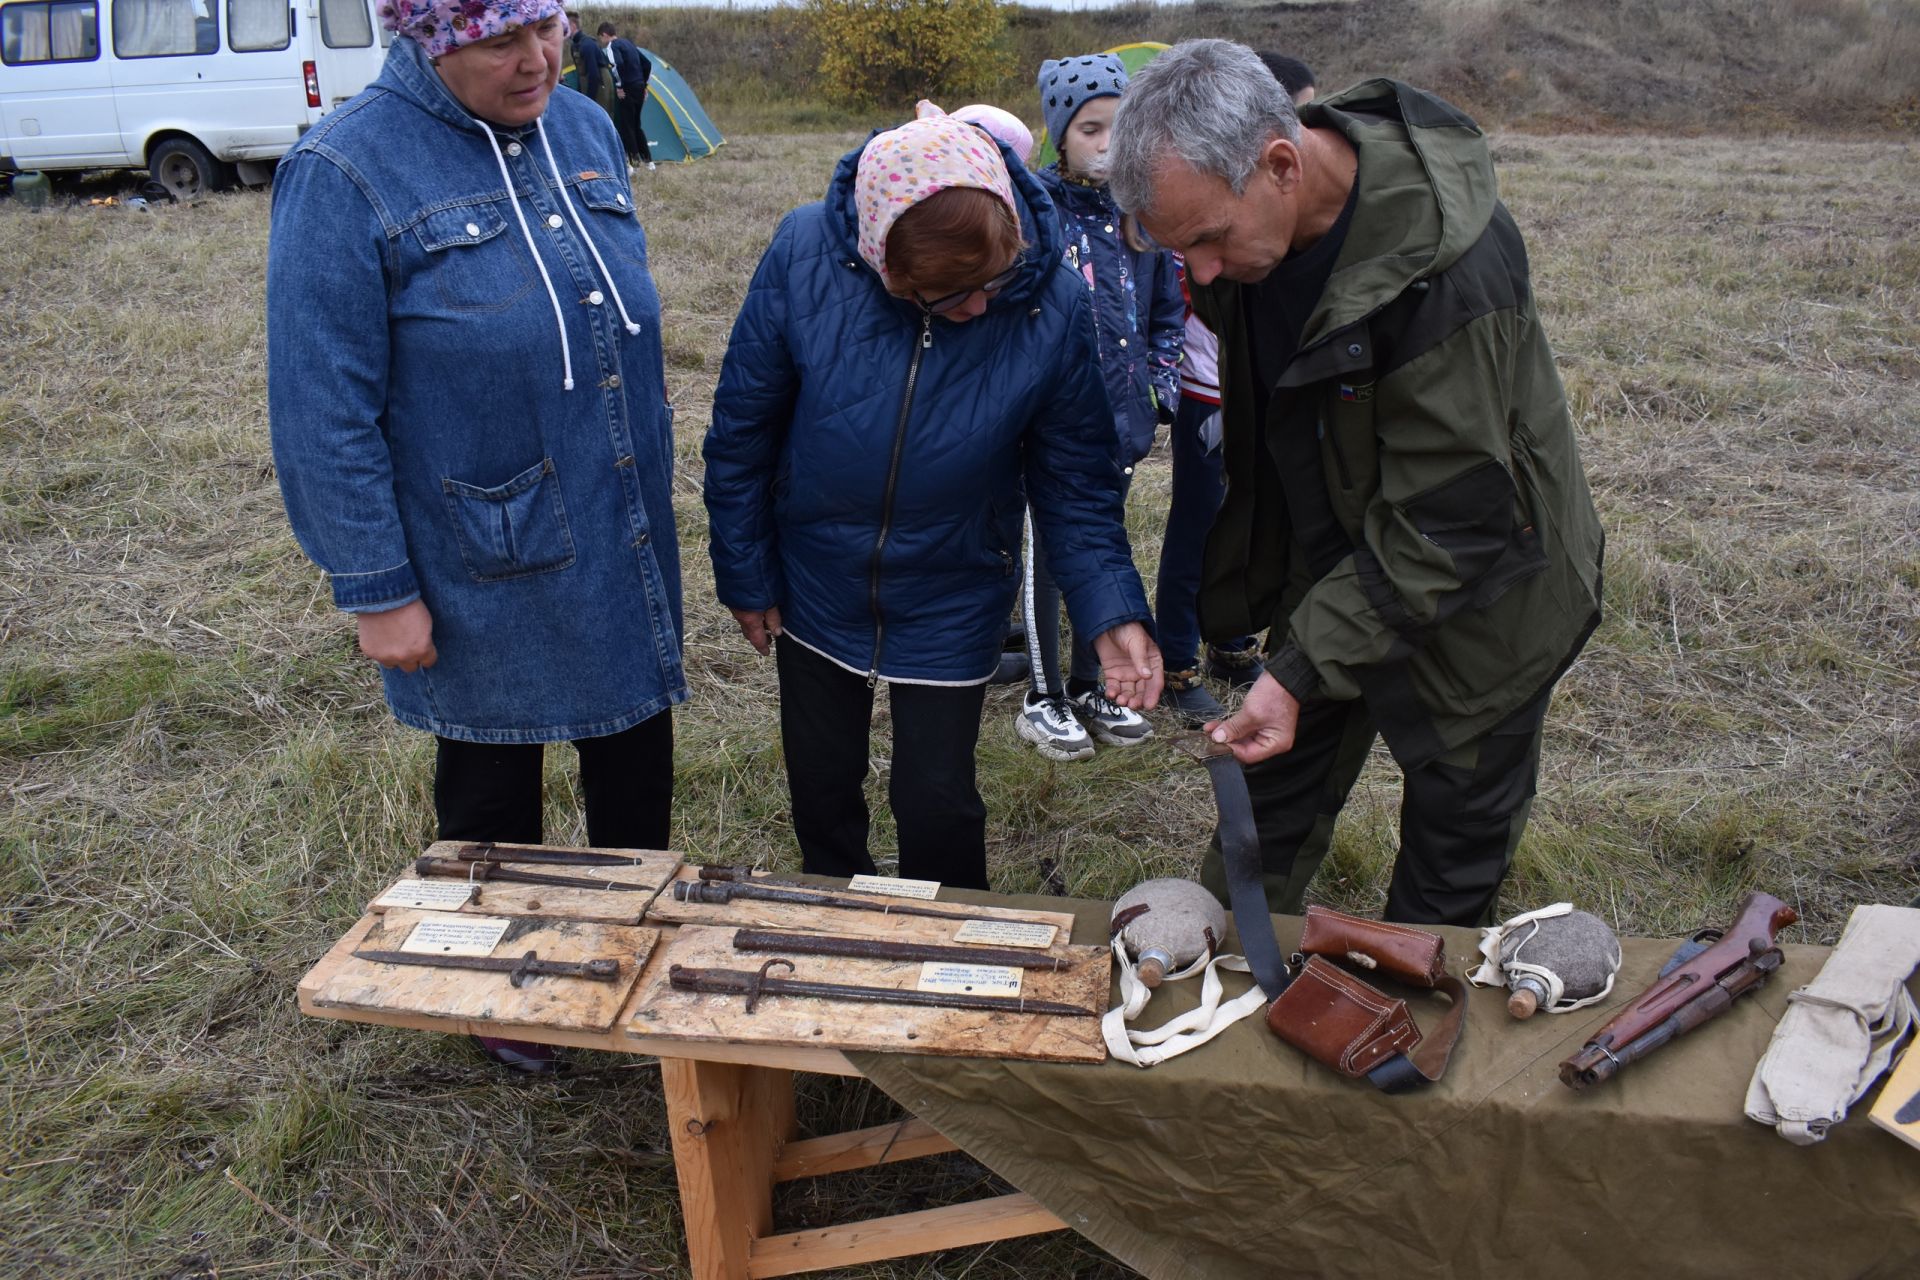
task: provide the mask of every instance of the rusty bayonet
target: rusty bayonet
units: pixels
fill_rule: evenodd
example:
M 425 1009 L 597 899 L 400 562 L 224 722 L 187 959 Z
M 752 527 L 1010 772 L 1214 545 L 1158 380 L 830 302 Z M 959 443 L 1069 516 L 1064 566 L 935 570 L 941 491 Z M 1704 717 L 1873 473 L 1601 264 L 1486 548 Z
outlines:
M 1056 972 L 1073 967 L 1073 958 L 1029 949 L 923 943 L 834 935 L 813 935 L 741 929 L 732 936 L 735 951 L 768 952 L 899 961 L 966 963 Z
M 578 850 L 538 849 L 504 849 L 491 843 L 467 845 L 458 851 L 456 857 L 463 862 L 512 863 L 558 866 L 632 867 L 642 865 L 642 857 Z
M 965 910 L 948 910 L 919 906 L 883 895 L 868 897 L 844 895 L 731 881 L 704 880 L 700 881 L 675 881 L 671 895 L 677 901 L 700 904 L 725 905 L 737 898 L 741 899 L 964 921 L 986 918 Z
M 654 886 L 584 877 L 515 870 L 498 862 L 435 858 L 423 856 L 415 861 L 414 868 L 416 876 L 450 878 L 473 881 L 488 881 L 633 893 L 654 893 Z
M 520 957 L 480 957 L 437 955 L 388 950 L 358 950 L 353 953 L 355 958 L 377 963 L 474 970 L 508 974 L 511 985 L 518 989 L 530 977 L 564 977 L 611 983 L 619 976 L 619 961 L 610 957 L 575 962 L 543 960 L 531 949 Z
M 805 997 L 849 1002 L 894 1004 L 1016 1014 L 1082 1017 L 1099 1017 L 1100 1011 L 1062 1002 L 1030 999 L 1025 997 L 987 996 L 827 983 L 767 976 L 776 965 L 794 969 L 791 961 L 779 957 L 765 961 L 758 971 L 706 969 L 673 964 L 669 971 L 670 984 L 676 989 L 703 993 L 744 996 L 746 1010 L 750 1015 L 763 997 Z
M 752 868 L 740 865 L 707 864 L 699 866 L 696 871 L 701 881 L 713 881 L 762 884 L 789 887 L 809 887 L 817 889 L 821 886 L 793 878 L 769 874 L 756 874 Z

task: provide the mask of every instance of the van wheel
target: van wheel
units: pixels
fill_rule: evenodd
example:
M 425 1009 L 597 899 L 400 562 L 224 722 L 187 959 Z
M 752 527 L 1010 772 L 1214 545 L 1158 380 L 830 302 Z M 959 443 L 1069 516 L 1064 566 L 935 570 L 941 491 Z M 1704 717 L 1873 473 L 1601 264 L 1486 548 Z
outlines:
M 169 138 L 154 148 L 149 161 L 149 172 L 178 200 L 187 200 L 231 186 L 232 174 L 230 167 L 214 159 L 208 151 L 195 141 L 185 138 Z

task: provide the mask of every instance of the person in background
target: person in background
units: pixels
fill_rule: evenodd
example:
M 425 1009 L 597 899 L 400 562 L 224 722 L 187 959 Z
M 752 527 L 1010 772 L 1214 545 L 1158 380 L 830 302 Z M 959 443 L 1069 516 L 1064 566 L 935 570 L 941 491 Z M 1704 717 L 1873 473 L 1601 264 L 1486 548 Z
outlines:
M 598 102 L 602 101 L 605 55 L 591 35 L 585 30 L 577 13 L 569 12 L 570 33 L 568 37 L 568 45 L 575 72 L 574 88 Z
M 1128 82 L 1126 68 L 1114 54 L 1098 54 L 1044 62 L 1037 79 L 1043 114 L 1060 156 L 1058 162 L 1035 175 L 1053 202 L 1061 229 L 1062 259 L 1089 295 L 1100 376 L 1110 410 L 1114 451 L 1112 479 L 1123 505 L 1134 465 L 1150 451 L 1158 423 L 1172 421 L 1178 400 L 1184 307 L 1171 255 L 1130 245 L 1123 216 L 1106 187 L 1106 159 L 1110 122 Z M 1016 732 L 1050 760 L 1079 760 L 1094 754 L 1094 739 L 1112 746 L 1134 745 L 1152 735 L 1151 725 L 1136 711 L 1109 698 L 1100 685 L 1100 663 L 1083 633 L 1075 632 L 1064 684 L 1059 653 L 1059 590 L 1049 573 L 1045 526 L 1030 521 L 1033 534 L 1022 595 L 1031 671 L 1029 689 L 1015 717 Z
M 1316 78 L 1310 67 L 1300 59 L 1271 50 L 1259 50 L 1256 55 L 1290 96 L 1296 108 L 1302 107 L 1314 100 L 1317 92 Z
M 1195 306 L 1220 338 L 1227 493 L 1209 543 L 1200 614 L 1222 634 L 1267 628 L 1269 658 L 1238 712 L 1206 730 L 1246 767 L 1270 908 L 1296 914 L 1376 735 L 1383 737 L 1403 775 L 1399 844 L 1383 911 L 1388 921 L 1469 926 L 1497 920 L 1499 889 L 1531 812 L 1548 701 L 1600 620 L 1604 537 L 1581 462 L 1571 414 L 1532 290 L 1523 235 L 1502 203 L 1485 134 L 1455 107 L 1409 84 L 1377 78 L 1298 110 L 1253 51 L 1222 40 L 1196 40 L 1163 52 L 1141 71 L 1117 115 L 1111 153 L 1114 194 L 1157 242 L 1184 255 Z M 1202 882 L 1224 893 L 1225 873 L 1217 841 L 1203 863 Z
M 664 388 L 658 302 L 614 129 L 584 97 L 555 93 L 566 33 L 559 0 L 465 0 L 451 24 L 444 0 L 386 0 L 381 21 L 396 33 L 377 81 L 349 104 L 325 116 L 282 160 L 275 175 L 267 274 L 268 391 L 272 449 L 288 517 L 300 546 L 329 575 L 334 605 L 354 617 L 361 651 L 380 667 L 394 718 L 435 736 L 432 797 L 441 840 L 542 842 L 544 744 L 570 741 L 578 754 L 588 843 L 621 848 L 668 849 L 673 781 L 672 706 L 686 698 L 679 556 L 673 509 L 671 409 Z M 545 1047 L 488 1039 L 486 1051 L 517 1070 L 552 1070 Z
M 887 686 L 893 730 L 887 794 L 897 826 L 900 875 L 986 888 L 985 807 L 976 785 L 975 758 L 986 682 L 995 668 L 1018 577 L 1023 484 L 1075 624 L 1094 641 L 1114 704 L 1151 707 L 1162 684 L 1145 598 L 1128 545 L 1086 288 L 1060 267 L 1060 229 L 1035 178 L 978 127 L 935 113 L 878 134 L 842 159 L 824 199 L 784 218 L 756 271 L 728 343 L 705 445 L 705 492 L 717 594 L 758 653 L 776 649 L 783 751 L 803 869 L 839 877 L 874 872 L 865 795 L 874 689 Z
M 1156 583 L 1155 610 L 1157 634 L 1166 663 L 1166 699 L 1190 728 L 1225 717 L 1227 711 L 1203 683 L 1199 661 L 1201 637 L 1196 605 L 1206 539 L 1225 492 L 1221 453 L 1221 421 L 1217 339 L 1188 303 L 1179 413 L 1169 435 L 1172 464 L 1171 495 Z M 1304 61 L 1264 50 L 1258 55 L 1298 104 L 1312 97 L 1314 77 Z M 1258 637 L 1245 635 L 1221 645 L 1209 645 L 1209 668 L 1233 680 L 1247 670 L 1246 654 L 1260 654 Z M 1181 288 L 1186 297 L 1185 263 L 1181 263 Z
M 632 41 L 620 36 L 612 23 L 603 22 L 598 29 L 599 41 L 611 57 L 614 72 L 615 120 L 630 159 L 644 162 L 649 170 L 655 170 L 643 122 L 644 109 L 652 68 L 651 62 Z
M 1010 149 L 1023 167 L 1029 164 L 1034 142 L 1031 132 L 1023 121 L 1011 112 L 990 104 L 970 104 L 951 113 L 953 118 L 975 125 Z

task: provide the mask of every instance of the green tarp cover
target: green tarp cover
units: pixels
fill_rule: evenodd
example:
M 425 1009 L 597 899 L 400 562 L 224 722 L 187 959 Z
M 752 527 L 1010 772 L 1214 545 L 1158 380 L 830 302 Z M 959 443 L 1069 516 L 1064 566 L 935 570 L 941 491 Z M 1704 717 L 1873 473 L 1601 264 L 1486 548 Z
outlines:
M 1867 1121 L 1872 1093 L 1819 1145 L 1797 1148 L 1742 1114 L 1746 1085 L 1791 992 L 1815 976 L 1828 949 L 1788 944 L 1783 970 L 1729 1013 L 1580 1095 L 1558 1082 L 1556 1065 L 1649 983 L 1676 943 L 1629 939 L 1614 998 L 1573 1014 L 1512 1021 L 1499 991 L 1477 990 L 1445 1079 L 1416 1093 L 1388 1097 L 1308 1061 L 1250 1017 L 1203 1047 L 1151 1069 L 869 1053 L 848 1055 L 884 1091 L 1091 1240 L 1154 1280 L 1449 1276 L 1920 1276 L 1920 1153 Z M 1076 912 L 1075 942 L 1104 943 L 1108 903 L 993 897 L 994 903 Z M 1138 1024 L 1152 1027 L 1197 1001 L 1198 979 L 1163 986 Z M 1442 929 L 1456 974 L 1474 954 L 1475 931 Z M 1408 992 L 1423 1028 L 1445 1008 L 1442 999 Z M 1283 951 L 1298 939 L 1299 919 L 1276 918 Z M 1246 977 L 1228 974 L 1228 998 L 1246 989 Z

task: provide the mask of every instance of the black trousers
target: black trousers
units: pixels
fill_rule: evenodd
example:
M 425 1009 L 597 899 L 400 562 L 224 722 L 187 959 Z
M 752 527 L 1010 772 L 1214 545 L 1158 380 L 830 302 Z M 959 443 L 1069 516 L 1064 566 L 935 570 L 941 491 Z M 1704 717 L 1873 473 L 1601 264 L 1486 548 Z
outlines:
M 580 759 L 580 782 L 590 846 L 664 850 L 670 847 L 670 817 L 673 786 L 673 737 L 671 713 L 664 711 L 621 733 L 573 741 Z M 434 796 L 440 839 L 542 844 L 542 784 L 543 744 L 483 744 L 437 738 Z
M 863 786 L 870 767 L 868 743 L 874 695 L 866 680 L 788 638 L 777 640 L 782 740 L 789 781 L 793 821 L 805 872 L 836 876 L 872 874 L 877 870 L 868 850 L 869 816 Z M 895 683 L 888 685 L 893 725 L 893 750 L 888 799 L 898 829 L 900 876 L 969 888 L 986 889 L 985 806 L 975 783 L 975 755 L 986 686 L 937 686 Z
M 642 164 L 651 162 L 650 150 L 643 122 L 643 114 L 646 92 L 644 86 L 638 90 L 627 89 L 625 98 L 615 98 L 615 123 L 628 157 L 637 157 Z
M 1383 918 L 1400 923 L 1482 926 L 1497 922 L 1498 891 L 1527 822 L 1536 790 L 1543 722 L 1551 694 L 1550 689 L 1479 738 L 1403 774 L 1399 848 Z M 1293 749 L 1245 770 L 1260 840 L 1265 888 L 1272 912 L 1299 915 L 1309 883 L 1327 856 L 1336 820 L 1366 760 L 1377 732 L 1364 701 L 1325 701 L 1303 706 Z M 1226 882 L 1217 835 L 1202 866 L 1202 883 L 1226 901 Z

